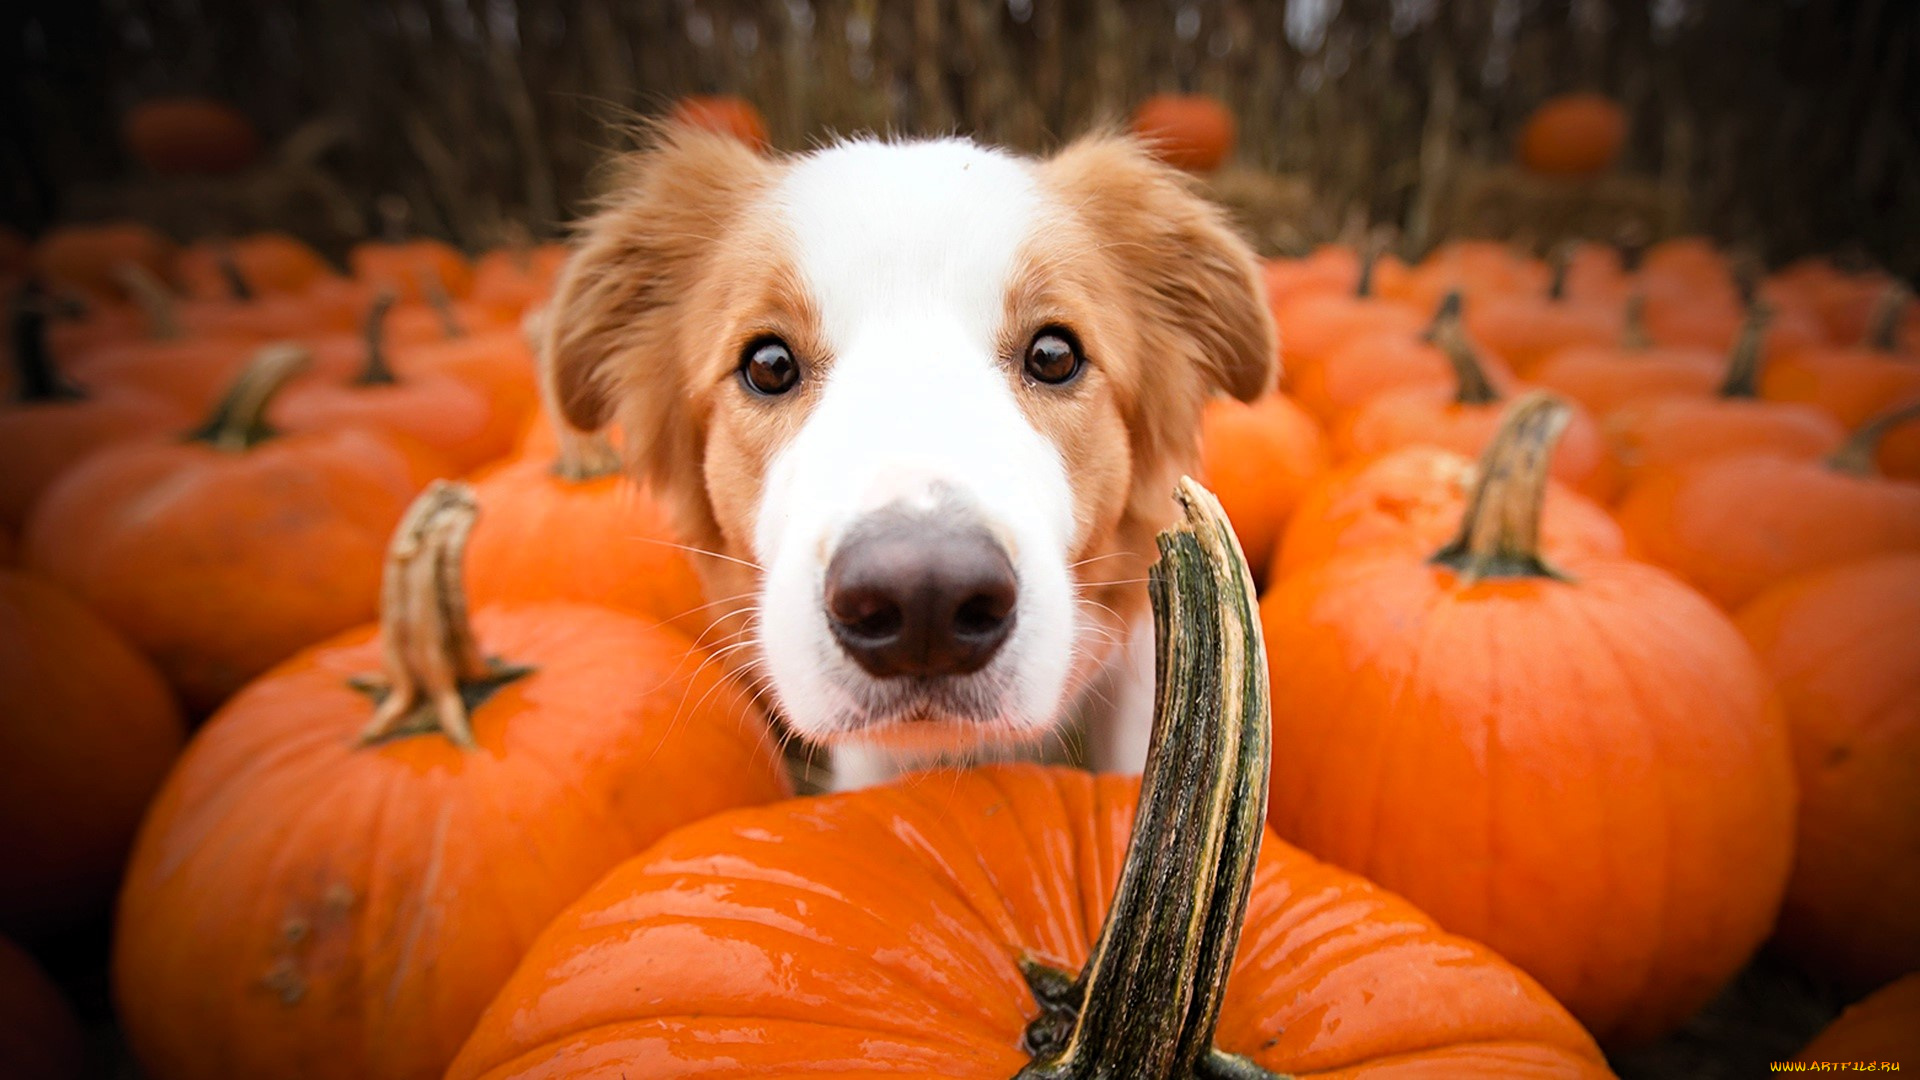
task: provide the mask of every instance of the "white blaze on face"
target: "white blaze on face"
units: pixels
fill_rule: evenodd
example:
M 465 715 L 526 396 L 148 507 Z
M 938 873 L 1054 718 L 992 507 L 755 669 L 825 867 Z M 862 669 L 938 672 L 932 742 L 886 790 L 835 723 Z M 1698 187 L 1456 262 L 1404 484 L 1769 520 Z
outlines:
M 1013 157 L 952 140 L 902 145 L 858 142 L 820 151 L 796 163 L 773 196 L 833 353 L 819 398 L 799 433 L 771 464 L 756 525 L 756 556 L 765 569 L 759 634 L 776 695 L 796 731 L 813 738 L 858 737 L 850 728 L 886 710 L 907 688 L 868 675 L 844 655 L 829 629 L 823 603 L 824 572 L 842 536 L 866 515 L 889 505 L 923 509 L 960 504 L 1005 545 L 1019 581 L 1014 630 L 987 668 L 966 677 L 970 697 L 998 702 L 994 715 L 974 718 L 972 738 L 1015 735 L 1051 725 L 1062 706 L 1076 639 L 1075 603 L 1067 557 L 1073 538 L 1072 496 L 1060 454 L 1023 415 L 998 339 L 1015 254 L 1045 218 L 1045 205 L 1027 164 Z M 970 732 L 950 730 L 943 736 L 961 746 Z

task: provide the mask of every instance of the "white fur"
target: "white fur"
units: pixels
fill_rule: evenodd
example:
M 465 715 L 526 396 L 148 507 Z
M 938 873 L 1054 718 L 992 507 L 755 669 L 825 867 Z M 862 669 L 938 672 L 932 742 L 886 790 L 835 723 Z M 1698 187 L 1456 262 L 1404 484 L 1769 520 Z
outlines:
M 1015 395 L 1018 359 L 1000 356 L 997 338 L 1015 253 L 1049 213 L 1028 163 L 962 141 L 898 144 L 856 142 L 818 151 L 795 164 L 773 197 L 833 355 L 824 388 L 804 426 L 771 464 L 757 521 L 756 556 L 764 568 L 759 642 L 786 720 L 804 737 L 836 744 L 880 744 L 907 756 L 1033 740 L 1054 728 L 1070 698 L 1074 658 L 1093 649 L 1077 609 L 1068 557 L 1075 544 L 1072 489 L 1059 452 L 1023 415 Z M 914 691 L 904 680 L 875 680 L 844 655 L 828 628 L 823 603 L 824 572 L 842 536 L 866 514 L 897 504 L 974 515 L 1008 548 L 1020 590 L 1013 633 L 986 668 L 959 681 L 984 704 L 981 715 L 892 725 L 916 718 Z M 883 779 L 889 770 L 872 755 L 836 755 L 841 787 Z

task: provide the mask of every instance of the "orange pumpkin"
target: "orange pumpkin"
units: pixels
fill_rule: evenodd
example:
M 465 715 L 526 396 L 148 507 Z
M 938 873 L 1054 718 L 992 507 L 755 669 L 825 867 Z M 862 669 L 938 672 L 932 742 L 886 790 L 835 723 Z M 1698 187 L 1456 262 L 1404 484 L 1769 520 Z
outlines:
M 1346 465 L 1325 475 L 1302 495 L 1280 544 L 1267 581 L 1272 582 L 1338 555 L 1385 548 L 1414 555 L 1431 553 L 1455 535 L 1479 473 L 1474 459 L 1432 446 L 1414 446 Z M 1624 555 L 1625 537 L 1603 507 L 1558 482 L 1549 480 L 1541 522 L 1541 549 L 1551 560 Z
M 1551 353 L 1533 370 L 1533 382 L 1582 404 L 1592 415 L 1603 418 L 1637 400 L 1674 396 L 1708 396 L 1721 384 L 1728 362 L 1723 356 L 1704 348 L 1655 346 L 1648 342 L 1638 321 L 1638 300 L 1631 301 L 1624 341 L 1614 346 L 1574 345 Z M 1748 339 L 1757 348 L 1758 338 Z
M 1625 112 L 1619 104 L 1601 94 L 1573 93 L 1548 99 L 1535 109 L 1522 127 L 1517 144 L 1517 158 L 1529 171 L 1554 177 L 1590 177 L 1608 171 L 1618 159 L 1629 129 Z
M 1914 648 L 1913 629 L 1920 624 L 1920 552 L 1849 562 L 1785 579 L 1741 609 L 1737 621 L 1782 695 L 1790 725 L 1801 800 L 1796 860 L 1776 934 L 1776 942 L 1802 966 L 1855 989 L 1869 988 L 1920 968 L 1920 780 L 1920 651 Z
M 1197 173 L 1210 173 L 1221 167 L 1233 154 L 1237 132 L 1233 113 L 1215 97 L 1193 94 L 1162 94 L 1145 99 L 1133 112 L 1129 126 L 1133 134 L 1144 143 L 1155 157 L 1179 169 Z
M 1816 459 L 1837 451 L 1847 435 L 1837 422 L 1813 406 L 1759 400 L 1756 394 L 1764 351 L 1750 335 L 1735 352 L 1717 391 L 1711 397 L 1696 397 L 1686 393 L 1632 400 L 1614 410 L 1606 419 L 1604 430 L 1623 478 L 1629 485 L 1656 471 L 1742 453 L 1774 453 L 1793 458 Z
M 1529 374 L 1555 351 L 1576 346 L 1607 346 L 1619 341 L 1624 329 L 1621 306 L 1609 300 L 1595 302 L 1573 298 L 1569 292 L 1569 276 L 1574 252 L 1568 247 L 1556 252 L 1551 280 L 1544 294 L 1497 294 L 1476 300 L 1465 307 L 1465 327 L 1472 339 L 1499 357 L 1521 375 Z
M 487 253 L 476 261 L 473 288 L 469 298 L 474 305 L 491 309 L 516 321 L 527 309 L 544 301 L 550 292 L 552 284 L 569 253 L 564 246 L 551 244 L 532 247 L 501 248 Z
M 1651 567 L 1617 558 L 1563 556 L 1558 566 L 1544 559 L 1538 535 L 1552 437 L 1567 413 L 1553 398 L 1533 395 L 1515 404 L 1508 427 L 1490 449 L 1457 538 L 1430 557 L 1385 550 L 1332 559 L 1282 579 L 1261 603 L 1274 695 L 1274 767 L 1270 819 L 1281 837 L 1406 896 L 1450 930 L 1484 942 L 1536 977 L 1604 1042 L 1631 1044 L 1669 1032 L 1710 999 L 1768 934 L 1790 865 L 1793 786 L 1785 726 L 1759 667 L 1730 621 L 1684 585 Z
M 1337 427 L 1344 418 L 1377 396 L 1399 388 L 1415 386 L 1451 387 L 1455 380 L 1454 367 L 1445 350 L 1435 343 L 1443 333 L 1454 333 L 1461 308 L 1460 294 L 1452 294 L 1441 306 L 1424 333 L 1409 333 L 1399 327 L 1349 338 L 1320 363 L 1298 373 L 1291 384 L 1300 403 L 1324 423 Z M 1482 367 L 1490 384 L 1497 388 L 1510 387 L 1514 378 L 1505 365 L 1490 357 L 1482 357 Z
M 475 506 L 465 489 L 439 484 L 410 513 L 390 551 L 382 622 L 299 653 L 235 697 L 194 740 L 143 824 L 120 903 L 112 974 L 119 1013 L 144 1075 L 161 1080 L 278 1076 L 294 1061 L 305 1076 L 385 1080 L 436 1079 L 538 929 L 605 871 L 674 827 L 724 809 L 789 793 L 780 761 L 746 696 L 689 655 L 684 639 L 609 609 L 579 605 L 485 608 L 469 622 L 457 566 Z
M 671 624 L 703 646 L 711 646 L 704 633 L 725 607 L 710 608 L 704 600 L 701 582 L 664 509 L 619 471 L 617 458 L 595 439 L 576 436 L 582 443 L 553 458 L 508 460 L 477 479 L 473 488 L 484 516 L 466 556 L 469 593 L 476 604 L 520 604 L 547 600 L 599 604 Z
M 445 340 L 394 347 L 394 363 L 401 371 L 455 378 L 479 391 L 512 420 L 517 432 L 523 430 L 539 399 L 534 352 L 525 332 L 517 328 L 469 334 Z
M 1920 550 L 1920 487 L 1878 476 L 1871 465 L 1880 436 L 1896 424 L 1920 417 L 1920 404 L 1883 417 L 1865 427 L 1825 461 L 1794 460 L 1772 452 L 1728 456 L 1650 475 L 1627 492 L 1616 512 L 1634 554 L 1671 569 L 1726 608 L 1733 609 L 1785 576 L 1881 553 Z
M 33 270 L 53 288 L 76 291 L 91 300 L 112 302 L 127 299 L 121 267 L 133 264 L 160 278 L 165 278 L 175 250 L 174 243 L 146 225 L 124 222 L 68 226 L 52 229 L 41 237 L 33 250 Z
M 1415 383 L 1379 393 L 1344 415 L 1333 431 L 1335 457 L 1344 461 L 1370 457 L 1411 445 L 1430 445 L 1477 457 L 1498 430 L 1506 407 L 1479 354 L 1454 322 L 1437 326 L 1432 344 L 1449 362 L 1454 376 L 1453 385 Z M 1614 476 L 1607 446 L 1592 418 L 1575 405 L 1552 465 L 1553 476 L 1591 497 L 1604 500 L 1613 492 Z
M 1285 396 L 1275 392 L 1249 405 L 1223 398 L 1209 402 L 1203 414 L 1201 442 L 1201 470 L 1205 481 L 1224 505 L 1250 565 L 1259 569 L 1256 577 L 1262 577 L 1300 493 L 1330 464 L 1325 440 L 1312 418 Z
M 1190 486 L 1186 528 L 1162 537 L 1162 563 L 1153 570 L 1164 682 L 1145 781 L 1030 765 L 916 776 L 889 787 L 734 812 L 682 829 L 611 873 L 547 927 L 448 1070 L 451 1080 L 634 1075 L 660 1079 L 795 1076 L 1197 1076 L 1348 1075 L 1385 1061 L 1413 1073 L 1473 1075 L 1496 1069 L 1574 1077 L 1607 1075 L 1592 1041 L 1534 985 L 1480 947 L 1443 934 L 1408 904 L 1261 834 L 1268 707 L 1250 581 L 1217 506 L 1197 509 Z
M 105 910 L 144 808 L 185 739 L 179 710 L 159 673 L 102 621 L 55 586 L 27 574 L 0 569 L 0 857 L 8 868 L 0 894 L 0 924 L 12 930 L 42 930 L 72 925 Z
M 205 98 L 180 97 L 148 100 L 132 107 L 122 119 L 122 137 L 127 151 L 147 168 L 165 175 L 234 173 L 251 166 L 260 157 L 261 138 L 251 122 L 240 111 L 227 103 Z
M 1451 294 L 1458 293 L 1469 300 L 1482 301 L 1498 297 L 1537 296 L 1551 286 L 1551 272 L 1545 264 L 1502 242 L 1479 240 L 1450 241 L 1431 251 L 1410 273 L 1381 281 L 1381 295 L 1410 305 L 1421 311 L 1432 311 Z
M 1376 297 L 1372 286 L 1384 260 L 1372 249 L 1361 264 L 1353 289 L 1342 292 L 1304 291 L 1278 303 L 1273 310 L 1280 341 L 1282 374 L 1287 386 L 1297 392 L 1302 380 L 1311 377 L 1316 368 L 1346 343 L 1362 336 L 1399 334 L 1412 337 L 1423 330 L 1427 322 L 1419 310 L 1405 303 Z
M 441 241 L 423 238 L 405 241 L 369 241 L 355 245 L 349 252 L 348 259 L 352 275 L 361 286 L 374 290 L 391 292 L 404 302 L 424 304 L 437 293 L 457 300 L 467 295 L 472 285 L 473 268 L 458 250 Z
M 85 1049 L 80 1025 L 62 996 L 28 954 L 7 939 L 0 937 L 0 1074 L 14 1080 L 79 1080 L 84 1075 Z
M 309 245 L 286 233 L 262 232 L 228 241 L 203 242 L 188 246 L 180 252 L 173 264 L 174 274 L 186 295 L 197 300 L 252 300 L 265 295 L 298 294 L 335 275 L 333 269 Z
M 668 118 L 673 122 L 734 137 L 757 151 L 764 152 L 770 147 L 767 124 L 764 117 L 754 105 L 743 98 L 725 95 L 695 95 L 678 99 Z
M 1850 1006 L 1796 1056 L 1795 1061 L 1854 1064 L 1870 1062 L 1880 1065 L 1920 1061 L 1920 971 L 1900 979 L 1862 1001 Z
M 1887 289 L 1867 339 L 1853 347 L 1802 348 L 1783 355 L 1770 364 L 1761 382 L 1762 394 L 1769 399 L 1806 402 L 1827 411 L 1848 428 L 1856 427 L 1887 408 L 1920 399 L 1920 359 L 1899 349 L 1895 338 L 1901 312 L 1911 303 L 1911 295 L 1900 285 Z
M 524 410 L 515 402 L 497 402 L 481 390 L 453 376 L 412 367 L 400 371 L 387 360 L 384 323 L 393 298 L 385 294 L 375 302 L 359 345 L 363 364 L 351 379 L 343 382 L 308 382 L 284 392 L 275 416 L 292 431 L 318 432 L 355 427 L 396 434 L 430 448 L 458 474 L 508 453 L 524 422 Z
M 24 523 L 29 507 L 59 474 L 89 454 L 119 441 L 149 438 L 182 425 L 185 414 L 171 403 L 136 391 L 107 390 L 91 394 L 67 382 L 56 369 L 48 350 L 41 301 L 30 294 L 19 300 L 13 323 L 16 400 L 0 408 L 0 492 L 0 525 L 16 530 Z
M 254 361 L 207 424 L 185 441 L 122 444 L 95 455 L 63 475 L 42 495 L 24 533 L 25 564 L 71 589 L 157 662 L 192 711 L 204 713 L 265 668 L 311 642 L 368 620 L 376 602 L 383 542 L 414 493 L 446 467 L 424 448 L 366 429 L 281 434 L 266 419 L 275 395 L 306 359 L 302 349 L 272 348 Z

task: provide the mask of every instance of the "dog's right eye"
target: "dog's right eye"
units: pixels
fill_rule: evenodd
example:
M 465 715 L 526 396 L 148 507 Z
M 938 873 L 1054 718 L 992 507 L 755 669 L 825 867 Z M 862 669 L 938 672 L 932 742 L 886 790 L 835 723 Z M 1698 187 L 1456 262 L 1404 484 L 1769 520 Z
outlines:
M 742 381 L 750 391 L 763 396 L 776 396 L 784 394 L 796 387 L 800 378 L 800 366 L 786 343 L 776 338 L 761 338 L 750 344 L 743 353 L 739 370 Z

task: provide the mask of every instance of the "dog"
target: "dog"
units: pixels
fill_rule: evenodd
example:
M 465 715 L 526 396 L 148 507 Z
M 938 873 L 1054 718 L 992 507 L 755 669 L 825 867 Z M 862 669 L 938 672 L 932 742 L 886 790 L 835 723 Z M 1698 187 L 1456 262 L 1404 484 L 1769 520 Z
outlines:
M 1046 741 L 1085 703 L 1089 763 L 1100 770 L 1137 771 L 1144 760 L 1153 704 L 1153 643 L 1145 580 L 1178 476 L 1195 461 L 1202 403 L 1216 392 L 1253 401 L 1274 383 L 1278 349 L 1254 254 L 1189 180 L 1125 137 L 1092 134 L 1040 160 L 954 138 L 908 141 L 855 138 L 792 156 L 767 156 L 723 135 L 669 125 L 615 165 L 610 191 L 584 224 L 546 312 L 544 354 L 550 390 L 566 423 L 587 432 L 618 423 L 633 472 L 666 504 L 698 558 L 723 646 L 797 736 L 831 748 L 836 788 L 864 786 L 931 759 L 993 756 Z

